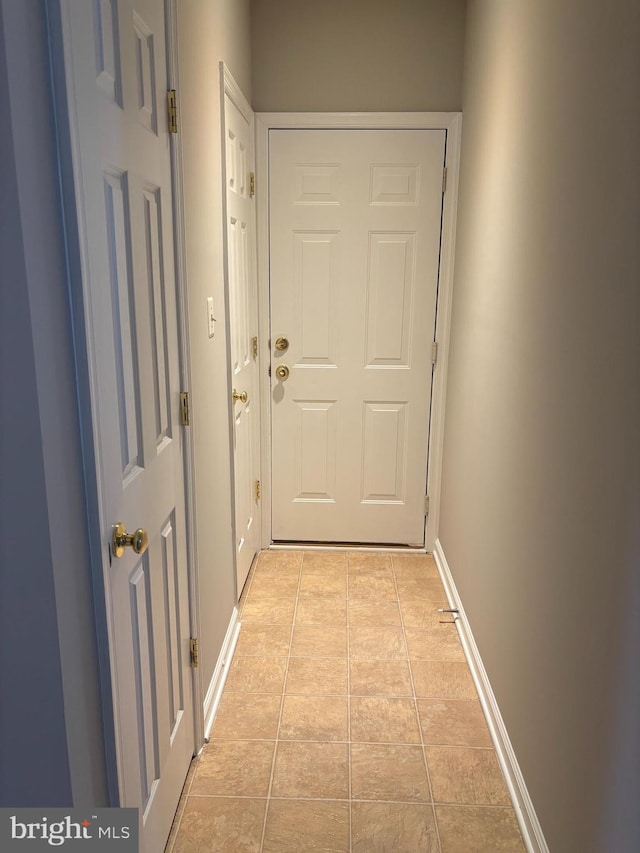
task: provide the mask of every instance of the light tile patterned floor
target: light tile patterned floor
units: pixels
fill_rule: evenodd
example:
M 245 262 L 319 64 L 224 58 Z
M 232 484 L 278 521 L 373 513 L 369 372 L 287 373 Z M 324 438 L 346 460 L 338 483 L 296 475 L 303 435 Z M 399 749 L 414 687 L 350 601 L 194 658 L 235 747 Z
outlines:
M 263 551 L 250 575 L 241 602 L 242 629 L 210 740 L 190 772 L 167 850 L 173 853 L 305 853 L 310 850 L 356 853 L 525 853 L 523 843 L 456 629 L 437 609 L 445 605 L 444 591 L 432 556 L 363 552 Z

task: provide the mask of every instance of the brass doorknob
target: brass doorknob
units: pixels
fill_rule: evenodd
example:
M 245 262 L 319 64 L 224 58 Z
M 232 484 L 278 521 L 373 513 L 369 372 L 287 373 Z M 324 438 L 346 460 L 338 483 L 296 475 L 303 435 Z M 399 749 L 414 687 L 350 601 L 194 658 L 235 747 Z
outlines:
M 276 369 L 275 373 L 278 378 L 284 381 L 289 377 L 290 371 L 289 367 L 285 365 L 279 365 Z
M 142 528 L 137 529 L 133 534 L 127 534 L 125 526 L 122 522 L 117 522 L 112 529 L 112 550 L 115 557 L 119 558 L 123 556 L 126 547 L 131 546 L 136 554 L 141 554 L 147 550 L 148 544 L 148 536 L 146 530 Z
M 281 336 L 276 339 L 275 344 L 275 348 L 280 351 L 283 352 L 287 350 L 289 346 L 289 340 L 285 337 Z
M 234 404 L 239 401 L 243 403 L 246 403 L 248 399 L 248 396 L 246 391 L 239 393 L 234 388 L 232 396 Z

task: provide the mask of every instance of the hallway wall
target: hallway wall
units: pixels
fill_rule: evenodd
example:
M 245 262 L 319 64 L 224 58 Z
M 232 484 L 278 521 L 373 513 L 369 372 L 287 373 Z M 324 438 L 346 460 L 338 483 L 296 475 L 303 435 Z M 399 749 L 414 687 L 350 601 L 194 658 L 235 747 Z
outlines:
M 632 0 L 604 4 L 596 0 L 477 0 L 469 5 L 465 59 L 463 146 L 444 462 L 440 537 L 550 849 L 555 853 L 631 853 L 640 849 L 640 829 L 636 809 L 640 794 L 639 730 L 640 708 L 638 485 L 639 388 L 640 176 L 640 6 Z
M 223 267 L 221 146 L 219 60 L 225 61 L 247 98 L 251 97 L 249 0 L 178 0 L 180 99 L 179 110 L 184 169 L 184 193 L 192 384 L 191 392 L 192 430 L 195 446 L 197 548 L 200 608 L 200 679 L 206 692 L 220 653 L 235 602 L 234 542 L 232 533 L 231 478 L 232 463 L 227 356 L 226 313 Z M 215 336 L 208 338 L 206 299 L 212 295 L 217 318 Z
M 461 109 L 462 69 L 466 0 L 324 0 L 320 3 L 309 0 L 251 0 L 254 109 L 260 111 L 455 111 Z

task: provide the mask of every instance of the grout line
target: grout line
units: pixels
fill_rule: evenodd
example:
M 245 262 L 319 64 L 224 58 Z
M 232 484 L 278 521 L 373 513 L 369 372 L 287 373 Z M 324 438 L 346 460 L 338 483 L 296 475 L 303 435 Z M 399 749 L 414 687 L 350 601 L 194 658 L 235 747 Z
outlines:
M 497 812 L 502 811 L 513 812 L 513 805 L 496 805 L 484 803 L 464 803 L 449 801 L 438 801 L 432 802 L 412 799 L 372 799 L 363 797 L 350 799 L 335 797 L 328 798 L 322 797 L 297 796 L 285 796 L 269 797 L 270 801 L 304 801 L 325 803 L 330 802 L 348 803 L 405 804 L 420 806 L 444 806 L 465 809 L 471 808 Z M 242 794 L 221 794 L 189 794 L 190 798 L 194 799 L 211 800 L 267 800 L 267 796 L 261 796 Z M 170 853 L 169 847 L 164 853 Z
M 274 748 L 269 784 L 267 794 L 263 824 L 260 845 L 260 853 L 263 851 L 264 841 L 271 797 L 277 756 L 280 739 L 279 735 L 282 719 L 290 659 L 291 659 L 291 649 L 295 627 L 299 594 L 301 583 L 304 555 L 301 551 L 298 575 L 298 582 L 295 594 L 294 607 L 293 615 L 289 640 L 289 646 L 286 660 L 284 678 L 282 684 L 282 690 Z
M 348 786 L 349 808 L 349 853 L 352 853 L 353 847 L 352 804 L 353 793 L 352 788 L 352 769 L 351 746 L 351 690 L 350 667 L 350 623 L 349 590 L 350 586 L 349 577 L 349 555 L 345 552 L 346 572 L 346 620 L 347 624 L 346 635 L 346 649 L 347 681 L 347 707 L 348 739 Z
M 393 581 L 398 597 L 400 616 L 402 627 L 402 634 L 407 654 L 407 658 L 409 665 L 409 673 L 413 694 L 414 710 L 417 722 L 423 758 L 429 789 L 433 822 L 435 828 L 438 850 L 442 852 L 442 847 L 439 832 L 438 824 L 435 809 L 433 788 L 427 759 L 423 733 L 419 714 L 413 670 L 409 656 L 406 633 L 402 608 L 400 605 L 397 577 L 394 568 L 393 573 Z M 392 567 L 393 569 L 393 558 L 391 558 Z

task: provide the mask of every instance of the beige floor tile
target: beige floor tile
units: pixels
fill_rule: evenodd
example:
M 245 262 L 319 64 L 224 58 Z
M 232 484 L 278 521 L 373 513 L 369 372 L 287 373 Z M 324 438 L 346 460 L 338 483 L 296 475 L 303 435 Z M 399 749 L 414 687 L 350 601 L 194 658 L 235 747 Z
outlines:
M 476 700 L 418 699 L 418 714 L 425 744 L 476 747 L 492 747 L 492 741 L 480 703 Z
M 277 733 L 281 702 L 281 696 L 234 693 L 228 693 L 224 691 L 211 734 L 211 738 L 238 739 L 275 739 Z
M 297 656 L 324 657 L 347 657 L 347 627 L 325 626 L 308 626 L 296 624 L 294 628 L 290 654 Z
M 253 599 L 250 595 L 245 605 L 242 615 L 242 622 L 251 623 L 292 625 L 295 607 L 295 598 L 286 598 L 275 596 L 259 596 Z
M 205 747 L 200 758 L 190 791 L 190 795 L 217 796 L 235 796 L 266 797 L 268 793 L 275 745 L 275 741 L 252 741 L 212 740 Z
M 391 626 L 400 627 L 402 623 L 398 603 L 394 601 L 376 601 L 361 599 L 354 600 L 350 597 L 348 603 L 348 617 L 350 626 Z
M 316 572 L 321 573 L 330 570 L 342 570 L 346 572 L 347 561 L 345 552 L 305 551 L 303 557 L 303 572 L 309 573 Z
M 286 695 L 284 699 L 278 738 L 286 740 L 327 741 L 348 741 L 348 714 L 347 697 L 331 696 L 314 696 Z
M 389 554 L 378 552 L 352 552 L 348 554 L 348 569 L 349 573 L 363 573 L 372 575 L 391 573 L 391 559 Z
M 405 634 L 409 658 L 419 660 L 460 661 L 465 661 L 464 653 L 455 623 L 448 623 L 426 628 L 405 628 Z
M 424 577 L 439 578 L 439 573 L 433 556 L 429 554 L 409 553 L 393 553 L 391 556 L 393 567 L 396 577 Z
M 349 852 L 349 758 L 351 754 L 352 853 L 439 851 L 420 734 L 425 742 L 444 853 L 524 853 L 521 838 L 455 625 L 440 624 L 448 618 L 436 611 L 446 603 L 435 564 L 431 555 L 334 552 L 262 551 L 249 576 L 241 633 L 208 746 L 193 766 L 172 833 L 172 853 L 190 853 L 259 851 L 272 766 L 274 773 L 263 848 L 266 853 L 281 853 L 320 850 Z M 413 683 L 418 697 L 416 716 Z
M 408 698 L 352 697 L 350 705 L 351 725 L 351 742 L 421 743 L 420 734 L 414 700 Z
M 352 806 L 352 825 L 353 853 L 439 853 L 439 848 L 432 806 L 412 803 L 374 803 L 354 802 Z
M 286 656 L 289 652 L 291 636 L 291 625 L 264 625 L 257 623 L 247 623 L 242 625 L 234 656 L 261 655 Z
M 378 576 L 368 575 L 350 574 L 348 587 L 350 599 L 362 599 L 378 601 L 397 601 L 397 595 L 394 580 L 391 574 Z
M 399 598 L 402 600 L 434 601 L 439 602 L 446 599 L 445 591 L 441 581 L 437 578 L 425 577 L 398 577 L 396 580 Z
M 401 660 L 387 661 L 351 660 L 349 664 L 350 678 L 350 692 L 352 696 L 395 696 L 400 697 L 413 695 L 408 663 Z
M 340 743 L 317 743 L 280 741 L 277 747 L 271 795 L 275 797 L 333 799 L 348 799 L 348 745 Z
M 271 800 L 268 808 L 263 849 L 264 853 L 306 853 L 306 851 L 325 851 L 325 853 L 349 853 L 349 806 L 347 802 L 329 801 L 289 800 Z
M 326 598 L 316 597 L 318 598 L 299 598 L 295 620 L 297 625 L 305 625 L 345 626 L 347 621 L 346 599 Z
M 365 744 L 357 743 L 351 745 L 351 773 L 352 795 L 353 799 L 372 800 L 390 800 L 406 802 L 428 802 L 430 797 L 429 787 L 422 748 L 414 745 L 380 744 Z
M 349 653 L 351 658 L 355 658 L 372 660 L 379 659 L 406 659 L 407 653 L 402 628 L 388 627 L 349 627 Z
M 269 573 L 299 573 L 302 563 L 302 551 L 294 551 L 266 550 L 261 552 L 258 559 L 256 567 L 256 574 Z
M 493 749 L 478 749 L 451 747 L 426 747 L 426 753 L 435 802 L 449 804 L 505 806 L 510 805 L 510 800 L 503 776 Z
M 477 693 L 467 664 L 462 662 L 450 662 L 411 660 L 410 665 L 413 676 L 416 697 L 421 698 L 456 699 L 477 699 Z
M 525 853 L 525 846 L 512 808 L 478 808 L 459 806 L 436 806 L 436 812 L 441 844 L 442 853 L 482 853 Z
M 296 573 L 277 573 L 273 572 L 269 573 L 265 572 L 255 576 L 251 585 L 247 601 L 252 601 L 257 598 L 270 597 L 295 597 L 298 591 L 299 575 Z
M 235 656 L 232 662 L 225 687 L 225 693 L 276 693 L 280 695 L 283 691 L 287 659 L 283 657 L 245 656 Z
M 296 694 L 321 695 L 333 694 L 346 695 L 347 691 L 347 658 L 304 658 L 290 657 L 285 689 L 285 693 Z
M 441 623 L 450 621 L 448 615 L 439 613 L 438 608 L 447 608 L 448 604 L 444 599 L 441 601 L 421 601 L 413 599 L 410 600 L 400 599 L 400 608 L 403 618 L 404 624 L 406 628 L 437 628 Z
M 347 593 L 346 577 L 346 573 L 341 571 L 336 573 L 332 572 L 324 574 L 314 572 L 310 573 L 303 571 L 300 582 L 300 596 L 317 596 L 345 598 Z
M 266 805 L 266 799 L 244 799 L 201 797 L 189 797 L 174 848 L 174 853 L 259 853 Z

